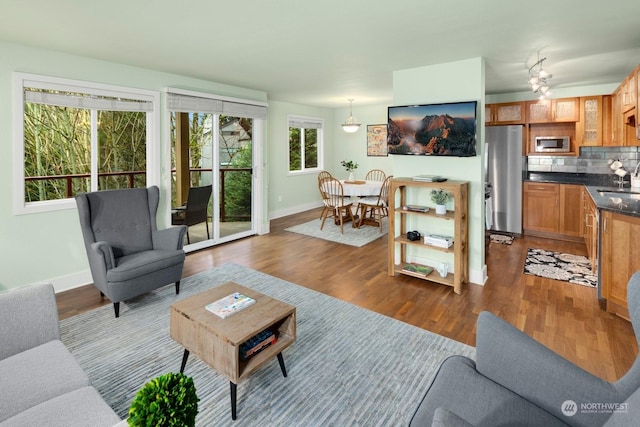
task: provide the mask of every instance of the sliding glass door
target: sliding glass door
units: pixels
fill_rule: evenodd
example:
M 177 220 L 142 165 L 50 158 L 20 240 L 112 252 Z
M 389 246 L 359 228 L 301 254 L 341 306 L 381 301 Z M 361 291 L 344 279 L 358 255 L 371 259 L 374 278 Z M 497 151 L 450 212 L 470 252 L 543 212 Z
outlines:
M 222 239 L 237 235 L 243 236 L 248 232 L 253 232 L 252 208 L 253 204 L 253 175 L 253 119 L 220 115 L 219 120 L 218 145 L 218 192 L 219 196 L 217 229 L 217 235 Z
M 193 250 L 255 234 L 254 207 L 254 181 L 253 177 L 254 155 L 254 119 L 209 112 L 195 111 L 172 111 L 170 115 L 172 164 L 171 187 L 172 224 L 186 224 L 188 228 L 188 236 L 185 241 L 185 249 Z

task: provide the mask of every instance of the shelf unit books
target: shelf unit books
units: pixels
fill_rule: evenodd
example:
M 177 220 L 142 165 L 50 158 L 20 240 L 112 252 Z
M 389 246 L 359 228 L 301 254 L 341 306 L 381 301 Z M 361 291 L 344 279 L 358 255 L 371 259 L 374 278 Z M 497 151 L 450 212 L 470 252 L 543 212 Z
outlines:
M 450 248 L 453 244 L 453 238 L 449 236 L 446 236 L 434 234 L 428 234 L 424 236 L 424 242 L 425 244 L 439 247 L 444 248 Z
M 247 360 L 269 346 L 275 343 L 277 339 L 275 334 L 271 331 L 267 329 L 257 334 L 239 346 L 239 354 L 240 360 L 245 361 Z
M 389 193 L 388 276 L 394 276 L 398 273 L 453 287 L 455 293 L 460 295 L 463 283 L 467 282 L 469 276 L 468 253 L 469 229 L 468 230 L 469 181 L 448 180 L 444 182 L 435 182 L 433 176 L 419 177 L 419 180 L 412 177 L 392 178 Z M 427 196 L 432 189 L 440 188 L 452 194 L 453 208 L 443 215 L 437 214 L 430 208 L 428 212 L 413 211 L 404 208 Z M 436 240 L 422 239 L 415 242 L 407 237 L 407 231 L 425 226 L 430 234 L 452 234 Z M 415 262 L 434 269 L 440 274 L 425 275 L 411 271 L 414 267 L 405 267 Z M 430 259 L 433 252 L 437 254 L 437 261 Z
M 424 277 L 428 276 L 433 270 L 434 268 L 418 264 L 413 263 L 411 264 L 407 264 L 403 266 L 402 270 L 403 272 Z
M 405 210 L 413 212 L 420 212 L 425 213 L 429 211 L 429 207 L 420 205 L 405 205 L 404 207 L 403 205 L 403 210 Z
M 238 292 L 232 294 L 206 305 L 205 308 L 209 311 L 221 318 L 224 319 L 256 303 L 256 300 Z

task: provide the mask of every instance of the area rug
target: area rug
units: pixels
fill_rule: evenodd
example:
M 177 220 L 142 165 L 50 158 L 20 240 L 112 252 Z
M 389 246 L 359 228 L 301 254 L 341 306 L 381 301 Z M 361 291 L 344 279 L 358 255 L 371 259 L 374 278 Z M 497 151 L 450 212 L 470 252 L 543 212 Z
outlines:
M 382 233 L 379 227 L 364 225 L 359 228 L 353 228 L 351 222 L 344 224 L 344 233 L 341 233 L 339 225 L 335 225 L 332 218 L 328 218 L 322 230 L 320 230 L 321 219 L 316 219 L 284 230 L 305 235 L 352 246 L 361 247 L 387 234 L 388 230 L 388 223 L 387 218 L 383 218 Z
M 296 306 L 298 340 L 282 352 L 289 377 L 284 378 L 275 358 L 238 384 L 237 420 L 232 422 L 230 411 L 229 382 L 194 356 L 189 358 L 184 374 L 193 377 L 200 400 L 196 425 L 201 426 L 340 426 L 407 425 L 441 362 L 450 355 L 459 354 L 475 357 L 474 348 L 320 293 L 236 264 L 227 264 L 182 280 L 180 295 L 175 295 L 173 286 L 168 286 L 122 304 L 120 318 L 114 319 L 112 305 L 106 306 L 61 321 L 62 338 L 107 403 L 124 419 L 138 389 L 151 378 L 170 371 L 179 371 L 183 350 L 169 335 L 169 308 L 172 303 L 228 281 L 233 281 Z
M 503 235 L 499 234 L 490 234 L 490 242 L 493 243 L 503 244 L 507 245 L 511 245 L 514 241 L 514 237 L 512 236 Z
M 593 287 L 597 287 L 597 275 L 594 275 L 591 270 L 591 263 L 587 257 L 576 255 L 529 248 L 526 257 L 524 269 L 525 274 L 529 274 L 561 281 Z

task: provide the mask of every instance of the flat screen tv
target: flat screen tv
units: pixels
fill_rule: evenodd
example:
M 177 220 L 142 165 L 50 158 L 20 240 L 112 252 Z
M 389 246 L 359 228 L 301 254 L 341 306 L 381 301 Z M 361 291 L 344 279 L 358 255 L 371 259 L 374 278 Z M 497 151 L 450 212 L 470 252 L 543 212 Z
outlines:
M 403 106 L 388 106 L 388 120 L 387 139 L 388 153 L 399 155 L 423 155 L 468 157 L 476 155 L 476 115 L 477 101 Z

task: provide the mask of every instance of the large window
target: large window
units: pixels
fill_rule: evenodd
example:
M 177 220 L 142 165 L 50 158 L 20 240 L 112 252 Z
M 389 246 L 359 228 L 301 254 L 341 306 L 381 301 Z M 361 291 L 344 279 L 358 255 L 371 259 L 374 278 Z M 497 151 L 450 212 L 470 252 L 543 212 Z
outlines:
M 288 116 L 289 132 L 289 173 L 304 172 L 316 172 L 323 168 L 322 163 L 322 128 L 323 120 L 315 118 Z
M 15 73 L 16 98 L 21 101 L 16 107 L 16 181 L 20 183 L 14 205 L 18 213 L 66 208 L 75 206 L 73 199 L 78 192 L 123 188 L 146 187 L 149 183 L 148 177 L 150 146 L 152 142 L 154 116 L 153 112 L 157 110 L 159 96 L 152 92 Z

